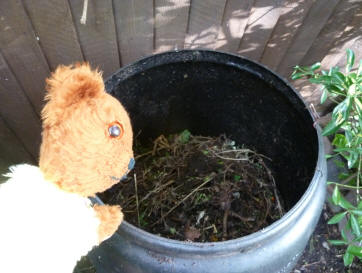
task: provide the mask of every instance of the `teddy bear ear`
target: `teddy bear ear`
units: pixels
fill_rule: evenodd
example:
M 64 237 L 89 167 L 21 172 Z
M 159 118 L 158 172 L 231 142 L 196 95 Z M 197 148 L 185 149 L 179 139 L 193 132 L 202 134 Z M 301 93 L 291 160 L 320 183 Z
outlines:
M 47 93 L 45 99 L 47 102 L 43 109 L 42 114 L 43 121 L 46 123 L 51 121 L 55 122 L 56 116 L 57 113 L 65 111 L 67 107 L 78 103 L 83 100 L 92 99 L 104 93 L 104 85 L 101 72 L 97 70 L 92 70 L 88 63 L 79 63 L 68 66 L 59 65 L 57 68 L 46 81 L 46 89 Z

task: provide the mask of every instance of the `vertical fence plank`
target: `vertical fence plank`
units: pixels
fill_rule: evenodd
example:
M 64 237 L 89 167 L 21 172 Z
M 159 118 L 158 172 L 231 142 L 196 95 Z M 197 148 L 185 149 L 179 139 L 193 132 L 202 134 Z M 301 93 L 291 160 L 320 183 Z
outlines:
M 343 23 L 345 27 L 341 35 L 333 34 L 338 36 L 338 40 L 332 40 L 338 44 L 331 48 L 327 54 L 323 52 L 322 66 L 324 69 L 328 69 L 333 66 L 337 65 L 343 67 L 346 63 L 346 51 L 348 47 L 354 50 L 356 54 L 356 60 L 362 59 L 362 12 L 361 14 L 362 8 L 360 5 L 355 12 L 350 14 L 351 19 L 347 25 Z M 295 86 L 300 92 L 300 93 L 308 103 L 313 103 L 317 111 L 322 115 L 327 114 L 330 108 L 328 103 L 321 105 L 320 102 L 320 97 L 322 93 L 321 89 L 305 80 L 300 80 L 295 82 Z M 311 58 L 308 62 L 303 59 L 304 64 L 309 64 L 318 61 L 318 59 L 312 60 Z M 327 38 L 329 36 L 321 36 L 321 39 Z M 326 44 L 326 48 L 330 48 L 330 45 Z M 353 5 L 352 1 L 348 4 Z M 330 23 L 334 25 L 333 20 Z M 343 12 L 340 10 L 336 12 Z M 348 10 L 347 6 L 344 7 Z
M 14 76 L 2 55 L 0 53 L 0 114 L 7 124 L 21 141 L 25 147 L 27 151 L 37 158 L 40 144 L 40 138 L 41 128 L 40 121 L 34 110 L 25 96 Z
M 227 52 L 236 53 L 238 49 L 240 42 L 245 30 L 248 20 L 249 15 L 254 2 L 254 0 L 228 0 L 226 3 L 223 19 L 222 26 L 217 39 L 215 48 Z
M 272 33 L 271 37 L 266 46 L 261 59 L 261 63 L 265 64 L 271 69 L 275 70 L 283 58 L 289 46 L 292 42 L 294 36 L 297 32 L 298 28 L 302 25 L 304 19 L 315 0 L 287 0 L 283 5 L 281 12 L 281 15 Z
M 277 71 L 282 75 L 286 77 L 290 75 L 295 65 L 299 64 L 311 46 L 314 40 L 317 36 L 333 12 L 334 8 L 338 4 L 339 0 L 317 0 L 314 4 L 310 9 L 302 25 L 295 36 L 292 43 L 279 66 L 278 65 Z
M 122 65 L 128 64 L 142 57 L 149 55 L 153 53 L 153 30 L 154 28 L 153 1 L 147 0 L 129 0 L 125 1 L 119 0 L 114 0 L 114 9 L 117 34 Z
M 84 61 L 78 40 L 75 29 L 69 5 L 67 0 L 49 0 L 45 1 L 33 0 L 23 0 L 24 6 L 29 15 L 37 36 L 39 37 L 39 42 L 47 59 L 51 69 L 54 70 L 58 64 L 69 64 L 78 61 Z
M 81 24 L 80 19 L 82 15 L 84 0 L 73 0 L 69 1 L 76 29 L 79 36 L 80 43 L 85 59 L 90 62 L 92 66 L 98 66 L 103 72 L 103 76 L 107 77 L 114 72 L 120 67 L 119 56 L 112 6 L 112 0 L 89 0 L 86 15 L 86 20 L 85 24 Z
M 204 48 L 215 49 L 216 45 L 216 41 L 219 35 L 221 27 L 226 0 L 204 0 L 202 1 L 191 1 L 191 6 L 189 22 L 188 32 L 185 39 L 185 48 L 191 48 L 189 49 L 200 48 Z
M 39 116 L 43 104 L 44 90 L 44 79 L 49 75 L 49 69 L 44 56 L 39 46 L 35 35 L 31 25 L 20 0 L 4 0 L 0 2 L 0 46 L 3 56 L 7 61 L 9 66 L 14 73 L 19 83 L 25 92 L 36 112 Z
M 190 0 L 155 0 L 155 31 L 154 35 L 155 43 L 155 53 L 175 49 L 184 49 L 184 42 L 187 29 L 188 20 L 190 5 Z
M 321 61 L 328 53 L 331 54 L 338 51 L 342 48 L 347 41 L 355 38 L 362 33 L 353 33 L 362 28 L 362 24 L 356 26 L 357 22 L 351 23 L 354 18 L 362 17 L 362 0 L 355 0 L 353 1 L 340 1 L 333 13 L 320 33 L 317 37 L 301 62 L 302 65 L 309 65 L 318 61 Z
M 277 22 L 280 15 L 281 10 L 282 0 L 256 0 L 250 14 L 245 32 L 241 40 L 238 51 L 238 54 L 242 55 L 251 59 L 258 61 L 262 55 L 264 49 Z
M 7 179 L 1 175 L 8 172 L 8 167 L 15 164 L 24 163 L 29 163 L 36 164 L 36 163 L 30 154 L 25 150 L 23 145 L 16 136 L 8 127 L 0 115 L 0 183 Z

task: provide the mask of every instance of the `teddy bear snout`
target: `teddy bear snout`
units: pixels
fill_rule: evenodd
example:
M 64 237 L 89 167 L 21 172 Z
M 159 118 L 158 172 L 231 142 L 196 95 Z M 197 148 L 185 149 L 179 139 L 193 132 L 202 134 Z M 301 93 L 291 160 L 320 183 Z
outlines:
M 121 181 L 126 179 L 127 178 L 127 174 L 133 169 L 135 165 L 135 161 L 134 158 L 131 158 L 128 164 L 128 169 L 127 173 L 120 178 L 119 177 L 111 176 L 111 179 Z
M 135 162 L 134 158 L 131 158 L 129 162 L 128 167 L 129 171 L 130 171 L 134 168 Z

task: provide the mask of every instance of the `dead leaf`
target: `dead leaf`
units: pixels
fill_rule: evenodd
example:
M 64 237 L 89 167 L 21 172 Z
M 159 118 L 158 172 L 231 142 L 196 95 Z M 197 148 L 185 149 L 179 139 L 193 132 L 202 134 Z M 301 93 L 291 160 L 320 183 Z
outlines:
M 190 227 L 185 229 L 185 238 L 189 240 L 194 241 L 194 240 L 199 238 L 201 234 L 199 230 L 196 228 L 192 226 Z

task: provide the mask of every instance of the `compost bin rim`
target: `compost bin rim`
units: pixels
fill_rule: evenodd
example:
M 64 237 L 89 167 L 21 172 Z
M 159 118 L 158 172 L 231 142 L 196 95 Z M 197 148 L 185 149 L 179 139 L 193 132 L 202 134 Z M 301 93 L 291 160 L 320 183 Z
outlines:
M 199 62 L 221 64 L 234 67 L 243 70 L 247 71 L 257 77 L 262 79 L 266 83 L 274 87 L 275 89 L 275 82 L 273 83 L 269 82 L 259 73 L 250 69 L 247 65 L 239 65 L 236 63 L 228 61 L 226 62 L 218 61 L 209 59 L 205 60 L 205 56 L 201 53 L 208 54 L 207 56 L 216 55 L 225 56 L 229 58 L 234 58 L 248 62 L 253 66 L 259 67 L 272 75 L 275 79 L 280 80 L 282 84 L 289 89 L 291 89 L 299 102 L 302 102 L 303 108 L 308 111 L 310 117 L 312 118 L 313 122 L 316 122 L 315 118 L 310 109 L 304 101 L 302 97 L 290 83 L 282 76 L 273 71 L 266 66 L 256 61 L 250 59 L 246 57 L 226 52 L 207 49 L 184 49 L 182 50 L 172 50 L 140 58 L 134 62 L 126 65 L 113 73 L 105 79 L 105 83 L 106 91 L 109 92 L 107 88 L 107 83 L 111 81 L 116 75 L 120 78 L 119 74 L 125 75 L 121 79 L 122 80 L 141 73 L 146 69 L 158 67 L 168 64 L 194 62 Z M 295 102 L 293 96 L 289 96 L 283 90 L 279 90 L 284 96 L 287 101 L 295 106 Z M 182 54 L 189 54 L 193 54 L 193 58 L 189 58 L 185 60 L 181 60 Z M 179 55 L 179 58 L 169 58 L 166 62 L 165 56 L 172 55 L 176 56 Z M 162 60 L 162 62 L 152 61 L 157 58 Z M 302 108 L 300 108 L 297 114 L 303 114 L 300 112 Z M 114 95 L 111 91 L 110 95 Z
M 180 59 L 172 59 L 167 62 L 155 64 L 156 63 L 149 60 L 156 58 L 162 58 L 167 55 L 192 53 L 197 55 L 201 53 L 222 55 L 243 60 L 260 67 L 291 90 L 299 101 L 304 107 L 315 126 L 314 130 L 317 135 L 318 149 L 318 156 L 314 174 L 305 192 L 295 205 L 281 218 L 265 228 L 251 234 L 235 239 L 219 242 L 207 242 L 203 243 L 197 242 L 180 241 L 166 238 L 150 233 L 130 224 L 125 219 L 120 226 L 115 236 L 120 236 L 120 233 L 131 237 L 134 242 L 146 248 L 154 248 L 158 246 L 160 252 L 164 252 L 160 249 L 168 249 L 172 246 L 179 249 L 184 248 L 188 250 L 192 250 L 199 251 L 203 249 L 213 250 L 213 252 L 222 252 L 227 249 L 231 255 L 231 251 L 240 251 L 240 249 L 245 249 L 264 239 L 272 238 L 289 226 L 294 220 L 302 214 L 306 206 L 312 197 L 312 193 L 318 186 L 318 182 L 322 183 L 323 179 L 320 181 L 321 177 L 326 176 L 325 167 L 324 147 L 321 132 L 319 125 L 315 123 L 315 119 L 312 113 L 305 103 L 300 94 L 281 76 L 272 71 L 267 67 L 257 62 L 241 56 L 220 51 L 201 49 L 194 50 L 186 49 L 187 50 L 169 51 L 142 58 L 135 62 L 127 65 L 114 73 L 106 79 L 106 83 L 115 77 L 116 74 L 122 73 L 126 73 L 127 78 L 143 72 L 133 67 L 152 68 L 163 65 L 180 62 Z M 223 64 L 247 70 L 256 76 L 261 77 L 254 71 L 249 71 L 246 66 L 239 66 L 235 63 L 227 62 L 222 63 Z M 198 61 L 211 62 L 210 60 L 189 59 L 183 62 Z M 290 96 L 285 96 L 289 103 L 293 103 Z M 221 62 L 214 62 L 219 64 Z M 149 67 L 145 66 L 147 63 Z

